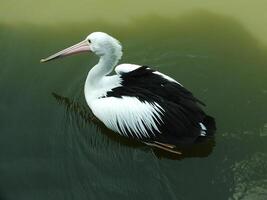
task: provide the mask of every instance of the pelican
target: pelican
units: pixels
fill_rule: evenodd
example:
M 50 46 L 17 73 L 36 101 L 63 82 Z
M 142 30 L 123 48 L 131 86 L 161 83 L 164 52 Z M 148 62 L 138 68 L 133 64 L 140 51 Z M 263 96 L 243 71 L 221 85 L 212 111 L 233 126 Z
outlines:
M 113 37 L 103 32 L 93 32 L 86 37 L 83 41 L 41 60 L 41 62 L 45 62 L 71 55 L 83 52 L 92 52 L 99 57 L 99 61 L 89 72 L 86 79 L 84 87 L 84 91 L 86 102 L 93 113 L 106 127 L 123 136 L 140 141 L 147 145 L 175 153 L 182 153 L 175 150 L 179 145 L 193 144 L 200 140 L 213 136 L 216 129 L 214 118 L 204 113 L 202 109 L 203 103 L 199 100 L 181 84 L 174 79 L 147 66 L 143 66 L 134 64 L 121 64 L 117 65 L 122 56 L 122 47 L 119 41 Z M 110 75 L 115 67 L 116 75 Z

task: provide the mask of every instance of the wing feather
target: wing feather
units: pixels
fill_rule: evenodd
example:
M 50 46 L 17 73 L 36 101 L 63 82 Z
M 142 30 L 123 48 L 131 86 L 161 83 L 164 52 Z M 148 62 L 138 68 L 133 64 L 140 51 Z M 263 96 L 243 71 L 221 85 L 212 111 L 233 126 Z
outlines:
M 158 122 L 162 121 L 162 108 L 157 104 L 141 101 L 135 97 L 130 97 L 124 96 L 120 98 L 114 97 L 107 97 L 98 99 L 92 102 L 91 107 L 94 114 L 109 128 L 125 136 L 130 137 L 136 138 L 140 139 L 153 137 L 154 133 L 160 133 L 159 126 Z

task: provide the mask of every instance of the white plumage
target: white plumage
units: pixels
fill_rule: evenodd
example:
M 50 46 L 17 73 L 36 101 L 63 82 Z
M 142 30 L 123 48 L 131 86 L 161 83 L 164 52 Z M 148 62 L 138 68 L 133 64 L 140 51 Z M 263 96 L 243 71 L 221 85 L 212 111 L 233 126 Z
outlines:
M 133 97 L 122 96 L 122 98 L 117 98 L 113 97 L 103 98 L 95 100 L 90 103 L 94 115 L 98 117 L 106 126 L 114 131 L 128 137 L 127 132 L 133 133 L 132 137 L 142 138 L 146 137 L 146 138 L 150 137 L 148 133 L 147 129 L 153 132 L 153 130 L 160 132 L 156 123 L 162 122 L 161 115 L 163 114 L 164 110 L 156 103 L 140 102 L 137 98 Z
M 115 67 L 115 72 L 118 74 L 116 75 L 120 75 L 122 74 L 131 72 L 141 67 L 140 65 L 132 64 L 121 64 Z

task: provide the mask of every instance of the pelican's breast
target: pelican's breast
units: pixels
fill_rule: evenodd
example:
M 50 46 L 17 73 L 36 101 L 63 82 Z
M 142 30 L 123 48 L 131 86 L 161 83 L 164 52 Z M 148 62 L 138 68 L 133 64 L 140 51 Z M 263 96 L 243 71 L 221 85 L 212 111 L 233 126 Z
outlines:
M 105 76 L 96 81 L 92 82 L 91 81 L 87 79 L 85 85 L 84 89 L 85 97 L 87 103 L 92 110 L 92 108 L 93 102 L 107 95 L 107 92 L 112 91 L 113 88 L 120 87 L 121 85 L 122 80 L 118 75 L 114 75 L 112 76 Z

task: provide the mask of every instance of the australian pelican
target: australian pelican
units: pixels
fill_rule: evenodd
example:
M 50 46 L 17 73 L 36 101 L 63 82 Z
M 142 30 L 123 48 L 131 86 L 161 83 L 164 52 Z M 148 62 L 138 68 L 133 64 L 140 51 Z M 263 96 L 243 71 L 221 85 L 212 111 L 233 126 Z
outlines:
M 106 127 L 123 136 L 139 140 L 148 145 L 160 148 L 171 152 L 180 153 L 174 150 L 178 144 L 192 144 L 204 138 L 211 137 L 214 133 L 216 128 L 214 119 L 204 113 L 201 107 L 204 104 L 196 98 L 186 89 L 174 79 L 147 66 L 142 66 L 134 64 L 121 64 L 116 66 L 122 55 L 122 48 L 118 40 L 103 32 L 93 32 L 86 39 L 79 43 L 41 60 L 41 62 L 46 62 L 58 58 L 82 52 L 92 52 L 100 58 L 98 63 L 90 70 L 86 79 L 84 90 L 86 101 L 88 105 L 96 117 L 104 123 Z M 116 75 L 110 75 L 115 66 Z

